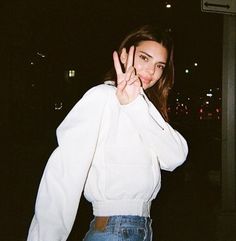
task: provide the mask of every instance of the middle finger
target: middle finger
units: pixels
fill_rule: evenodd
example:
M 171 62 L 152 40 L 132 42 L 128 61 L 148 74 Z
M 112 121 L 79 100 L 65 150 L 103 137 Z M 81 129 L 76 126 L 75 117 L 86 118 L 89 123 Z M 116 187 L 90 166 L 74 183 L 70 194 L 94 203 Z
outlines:
M 131 46 L 129 50 L 127 62 L 127 69 L 129 69 L 129 67 L 133 66 L 134 52 L 134 46 Z

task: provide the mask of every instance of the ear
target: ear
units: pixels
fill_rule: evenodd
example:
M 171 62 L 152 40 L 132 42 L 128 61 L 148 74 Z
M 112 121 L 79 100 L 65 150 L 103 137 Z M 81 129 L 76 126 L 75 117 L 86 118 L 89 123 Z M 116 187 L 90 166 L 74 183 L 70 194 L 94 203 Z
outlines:
M 125 48 L 123 48 L 121 52 L 120 59 L 122 64 L 126 65 L 128 55 Z

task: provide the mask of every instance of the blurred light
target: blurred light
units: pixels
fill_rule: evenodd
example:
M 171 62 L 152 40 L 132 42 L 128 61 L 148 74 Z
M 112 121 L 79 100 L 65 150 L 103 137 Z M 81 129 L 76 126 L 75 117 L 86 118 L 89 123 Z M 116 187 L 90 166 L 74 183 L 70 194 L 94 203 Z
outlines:
M 203 109 L 202 108 L 198 111 L 201 113 L 203 113 Z
M 37 52 L 37 55 L 43 58 L 47 57 L 43 54 L 39 52 Z
M 207 93 L 206 96 L 211 97 L 214 95 L 210 93 Z
M 187 69 L 185 69 L 185 73 L 189 73 L 189 70 Z
M 190 100 L 189 96 L 187 99 Z
M 211 92 L 212 90 L 213 89 L 208 90 Z
M 167 3 L 166 6 L 166 8 L 171 8 L 171 4 Z
M 75 77 L 75 70 L 69 70 L 69 75 L 68 73 L 69 77 Z
M 196 62 L 195 61 L 194 66 L 198 66 L 198 63 Z
M 30 62 L 31 65 L 34 65 L 34 62 Z
M 63 106 L 63 103 L 61 102 L 59 103 L 55 103 L 54 106 L 54 110 L 61 110 Z
M 204 102 L 207 104 L 209 104 L 209 101 Z
M 176 100 L 177 101 L 179 101 L 178 97 Z

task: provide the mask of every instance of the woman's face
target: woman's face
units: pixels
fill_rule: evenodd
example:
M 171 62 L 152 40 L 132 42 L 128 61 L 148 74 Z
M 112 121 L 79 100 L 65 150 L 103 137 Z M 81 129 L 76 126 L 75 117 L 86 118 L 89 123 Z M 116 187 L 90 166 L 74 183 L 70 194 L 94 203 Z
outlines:
M 140 42 L 138 46 L 136 46 L 134 57 L 134 66 L 136 70 L 136 74 L 137 74 L 141 82 L 142 86 L 144 90 L 149 88 L 153 86 L 160 78 L 166 65 L 167 59 L 167 51 L 165 47 L 159 43 L 154 41 L 151 41 L 147 40 L 149 41 L 144 41 Z

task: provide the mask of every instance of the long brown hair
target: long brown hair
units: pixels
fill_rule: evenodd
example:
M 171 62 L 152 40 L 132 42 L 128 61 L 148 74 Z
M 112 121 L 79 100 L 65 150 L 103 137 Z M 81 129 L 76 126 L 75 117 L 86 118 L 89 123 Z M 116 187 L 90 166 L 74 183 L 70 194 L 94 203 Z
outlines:
M 173 42 L 171 37 L 168 31 L 154 26 L 146 25 L 139 28 L 127 35 L 120 45 L 118 51 L 120 55 L 123 48 L 126 48 L 127 52 L 132 45 L 137 46 L 143 41 L 151 40 L 159 43 L 166 48 L 168 56 L 167 57 L 167 62 L 162 75 L 155 85 L 145 91 L 148 97 L 159 111 L 165 120 L 167 121 L 169 120 L 167 110 L 167 101 L 170 89 L 172 88 L 174 81 L 174 76 L 173 53 Z M 105 81 L 110 80 L 115 81 L 115 85 L 117 85 L 115 69 L 113 67 L 105 76 Z

